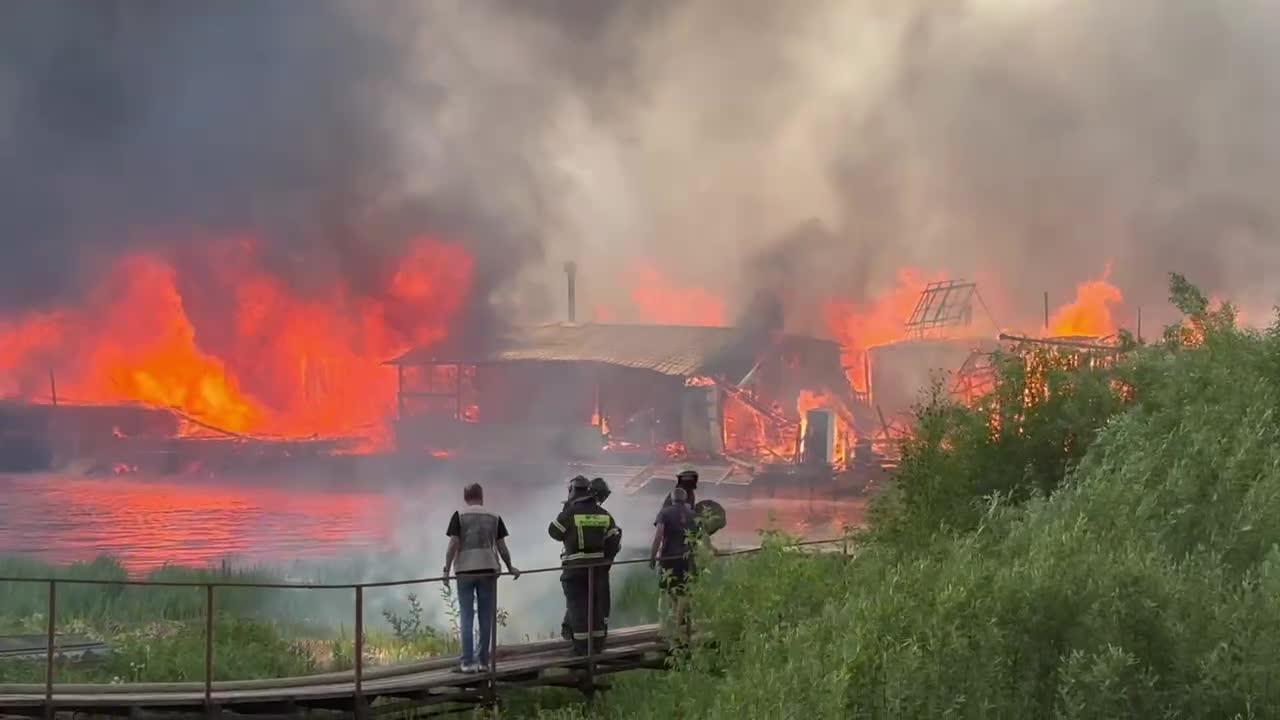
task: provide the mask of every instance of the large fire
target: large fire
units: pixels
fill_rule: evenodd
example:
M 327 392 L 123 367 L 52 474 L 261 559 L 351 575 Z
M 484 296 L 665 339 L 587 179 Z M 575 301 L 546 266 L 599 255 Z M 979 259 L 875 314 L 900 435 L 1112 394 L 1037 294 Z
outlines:
M 860 370 L 869 348 L 902 340 L 905 336 L 904 326 L 919 300 L 921 293 L 929 283 L 945 279 L 944 275 L 930 275 L 911 269 L 899 270 L 896 286 L 869 302 L 855 302 L 844 300 L 834 300 L 825 307 L 827 327 L 833 338 L 841 344 L 843 364 L 849 369 L 849 379 L 857 390 L 866 392 L 865 373 Z
M 619 312 L 617 307 L 606 303 L 596 304 L 592 310 L 593 319 L 598 322 L 616 322 L 620 319 L 651 324 L 718 327 L 726 324 L 725 302 L 718 296 L 704 288 L 675 282 L 654 264 L 642 264 L 627 272 L 626 281 L 628 285 L 629 302 L 624 312 Z
M 831 412 L 834 424 L 833 465 L 843 466 L 847 458 L 848 444 L 853 434 L 839 411 L 837 402 L 825 393 L 802 390 L 797 398 L 797 410 L 800 420 L 801 454 L 806 451 L 806 441 L 808 430 L 808 413 L 812 410 L 827 410 Z
M 56 377 L 56 392 L 63 401 L 95 403 L 135 402 L 172 408 L 204 424 L 224 431 L 297 437 L 359 434 L 382 439 L 394 405 L 395 378 L 380 362 L 407 347 L 443 339 L 470 290 L 471 258 L 461 246 L 429 239 L 421 239 L 384 277 L 381 292 L 359 292 L 344 281 L 303 293 L 263 268 L 251 239 L 217 240 L 201 247 L 201 278 L 184 277 L 170 259 L 143 254 L 124 257 L 106 272 L 83 306 L 17 316 L 0 323 L 0 376 L 7 380 L 0 393 L 30 399 L 48 399 L 50 374 Z
M 1058 309 L 1049 319 L 1048 335 L 1058 337 L 1102 337 L 1114 335 L 1117 331 L 1117 324 L 1112 314 L 1113 307 L 1124 302 L 1121 291 L 1109 284 L 1110 268 L 1109 264 L 1102 278 L 1077 284 L 1075 301 Z

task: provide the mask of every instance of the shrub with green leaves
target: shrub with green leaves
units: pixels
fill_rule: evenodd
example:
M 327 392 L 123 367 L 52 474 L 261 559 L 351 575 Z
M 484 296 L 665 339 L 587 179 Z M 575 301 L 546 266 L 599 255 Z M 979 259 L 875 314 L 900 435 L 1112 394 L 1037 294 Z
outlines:
M 853 558 L 796 555 L 774 543 L 758 556 L 726 563 L 695 583 L 692 609 L 706 638 L 667 673 L 627 678 L 598 705 L 543 713 L 547 717 L 672 718 L 1141 718 L 1270 717 L 1280 704 L 1280 484 L 1280 324 L 1264 332 L 1238 330 L 1230 306 L 1213 309 L 1197 289 L 1175 275 L 1171 296 L 1187 318 L 1151 347 L 1131 347 L 1114 366 L 1090 367 L 1059 353 L 1001 358 L 996 391 L 976 408 L 958 407 L 936 392 L 920 408 L 919 436 L 909 444 L 894 490 L 878 501 L 874 521 Z

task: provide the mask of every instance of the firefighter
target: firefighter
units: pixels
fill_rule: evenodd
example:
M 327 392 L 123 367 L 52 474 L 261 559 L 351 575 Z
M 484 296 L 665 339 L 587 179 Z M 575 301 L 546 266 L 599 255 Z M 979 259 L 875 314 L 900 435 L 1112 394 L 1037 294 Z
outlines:
M 677 474 L 676 487 L 685 490 L 687 497 L 687 504 L 692 508 L 696 503 L 695 492 L 697 487 L 699 476 L 696 470 L 687 469 Z M 670 492 L 665 499 L 662 507 L 665 509 L 673 504 L 673 498 Z
M 599 476 L 591 480 L 591 491 L 597 502 L 602 507 L 611 494 L 611 490 L 605 480 Z M 611 583 L 610 579 L 612 562 L 603 569 L 607 580 L 604 584 L 604 598 L 601 602 L 606 610 L 605 619 L 607 629 L 611 608 Z
M 602 506 L 610 495 L 611 491 L 606 481 L 599 476 L 590 480 L 590 489 L 598 504 Z M 561 635 L 565 640 L 572 640 L 572 631 L 568 609 L 567 608 L 562 622 Z M 605 582 L 603 591 L 605 596 L 602 602 L 605 608 L 611 609 L 611 583 Z M 571 499 L 564 504 L 563 510 L 567 510 L 570 505 Z M 612 565 L 605 568 L 605 574 L 608 575 Z M 569 494 L 572 499 L 572 486 Z M 605 618 L 607 628 L 608 614 Z
M 575 653 L 581 655 L 602 650 L 606 639 L 609 595 L 607 563 L 615 558 L 621 547 L 621 531 L 610 514 L 602 508 L 587 479 L 579 475 L 571 481 L 571 500 L 547 529 L 551 538 L 563 543 L 561 584 L 564 591 Z
M 590 485 L 591 490 L 597 501 L 602 506 L 611 494 L 611 491 L 606 481 L 600 477 L 596 477 L 591 480 Z

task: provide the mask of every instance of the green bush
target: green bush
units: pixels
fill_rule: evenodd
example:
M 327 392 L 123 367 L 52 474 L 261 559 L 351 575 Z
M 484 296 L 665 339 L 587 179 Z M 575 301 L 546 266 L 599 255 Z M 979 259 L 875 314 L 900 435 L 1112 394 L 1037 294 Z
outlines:
M 544 717 L 699 718 L 1143 718 L 1270 717 L 1280 704 L 1280 515 L 1280 325 L 1262 333 L 1237 330 L 1230 306 L 1212 310 L 1199 292 L 1175 275 L 1172 298 L 1188 317 L 1152 347 L 1131 348 L 1115 366 L 1090 367 L 1062 354 L 1007 355 L 998 362 L 998 389 L 977 408 L 956 407 L 936 392 L 920 408 L 920 434 L 908 446 L 894 490 L 877 502 L 874 527 L 862 538 L 855 558 L 799 556 L 774 544 L 757 556 L 721 565 L 694 584 L 694 619 L 708 637 L 665 674 L 628 678 L 598 706 L 543 712 Z

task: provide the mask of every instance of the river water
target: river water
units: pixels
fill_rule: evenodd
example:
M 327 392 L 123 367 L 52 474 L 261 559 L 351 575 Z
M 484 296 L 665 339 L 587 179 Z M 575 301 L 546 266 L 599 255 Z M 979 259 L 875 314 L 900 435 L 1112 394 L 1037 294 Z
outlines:
M 399 573 L 434 574 L 440 566 L 446 520 L 459 503 L 461 483 L 444 478 L 386 482 L 368 480 L 317 485 L 292 477 L 91 477 L 41 474 L 0 476 L 0 554 L 20 555 L 61 563 L 89 560 L 101 555 L 115 556 L 136 573 L 167 565 L 201 566 L 219 563 L 284 567 L 300 563 L 359 562 L 369 565 L 364 575 L 380 579 Z M 717 544 L 752 545 L 758 528 L 774 525 L 815 538 L 838 534 L 841 525 L 861 520 L 861 501 L 815 501 L 806 495 L 791 499 L 724 500 L 731 523 Z M 555 564 L 555 547 L 546 536 L 546 525 L 558 510 L 564 489 L 491 488 L 489 506 L 503 515 L 511 529 L 518 564 Z M 648 547 L 652 518 L 662 496 L 644 495 L 631 497 L 616 493 L 608 506 L 621 523 L 628 547 Z M 698 497 L 716 497 L 710 488 Z

